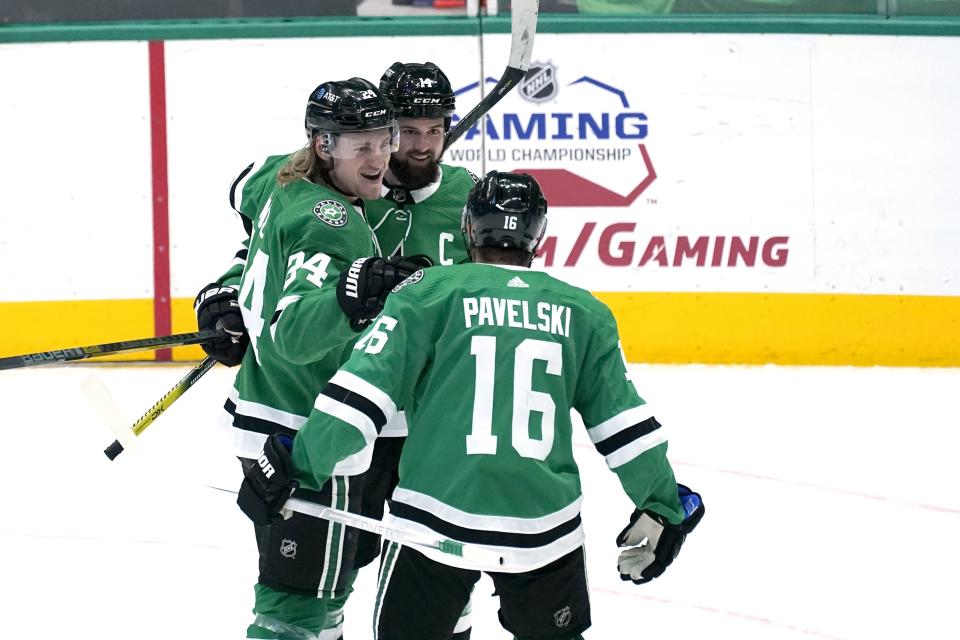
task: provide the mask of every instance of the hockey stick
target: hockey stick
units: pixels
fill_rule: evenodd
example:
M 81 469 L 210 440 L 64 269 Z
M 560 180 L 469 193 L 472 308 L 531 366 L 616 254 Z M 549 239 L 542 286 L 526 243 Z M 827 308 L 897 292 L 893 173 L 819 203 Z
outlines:
M 508 64 L 503 74 L 491 92 L 482 98 L 480 102 L 449 131 L 444 142 L 444 151 L 463 135 L 519 82 L 527 72 L 531 58 L 538 17 L 539 0 L 512 0 L 511 11 L 511 31 L 512 37 L 510 54 Z
M 295 512 L 326 520 L 372 533 L 399 544 L 436 550 L 492 567 L 498 567 L 504 564 L 504 556 L 480 546 L 386 524 L 379 520 L 291 497 L 285 502 L 281 512 Z M 235 495 L 236 491 L 208 485 L 212 489 Z
M 112 461 L 125 449 L 121 439 L 129 445 L 130 441 L 129 431 L 135 437 L 139 435 L 179 398 L 217 362 L 208 356 L 190 371 L 139 419 L 128 429 L 116 424 L 116 419 L 107 419 L 111 427 L 116 431 L 117 439 L 104 450 L 104 454 Z M 101 415 L 109 417 L 118 415 L 115 407 L 107 406 L 113 402 L 106 395 L 94 396 L 86 388 L 88 397 L 97 407 Z
M 388 525 L 379 520 L 290 497 L 284 505 L 283 510 L 292 511 L 338 523 L 379 535 L 385 539 L 405 545 L 429 548 L 489 566 L 501 566 L 505 563 L 502 555 L 479 546 Z
M 63 349 L 19 355 L 0 358 L 0 370 L 76 361 L 111 354 L 145 351 L 168 347 L 183 346 L 210 342 L 227 334 L 209 329 L 204 331 L 147 338 L 79 347 L 72 347 Z

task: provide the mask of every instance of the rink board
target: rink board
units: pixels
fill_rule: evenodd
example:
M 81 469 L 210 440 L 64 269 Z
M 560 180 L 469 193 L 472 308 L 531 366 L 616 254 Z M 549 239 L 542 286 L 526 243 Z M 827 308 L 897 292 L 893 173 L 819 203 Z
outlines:
M 960 100 L 960 40 L 954 37 L 795 34 L 573 33 L 539 33 L 531 77 L 449 152 L 447 160 L 475 170 L 525 170 L 539 177 L 550 201 L 550 225 L 537 267 L 598 294 L 617 314 L 628 358 L 650 362 L 877 364 L 939 366 L 960 365 L 960 263 L 954 251 L 960 240 L 960 186 L 952 175 L 951 150 L 960 145 L 960 130 L 953 123 Z M 461 114 L 498 78 L 510 44 L 506 33 L 483 35 L 469 35 L 341 37 L 333 30 L 313 37 L 2 44 L 0 53 L 12 97 L 0 107 L 0 121 L 7 122 L 0 172 L 12 185 L 0 216 L 5 238 L 0 258 L 3 355 L 150 335 L 162 325 L 172 332 L 193 330 L 192 296 L 227 266 L 243 233 L 224 197 L 234 175 L 253 159 L 302 145 L 302 100 L 318 80 L 316 58 L 322 56 L 324 77 L 377 76 L 397 56 L 441 61 L 457 91 Z M 61 157 L 51 151 L 62 144 L 63 96 L 70 96 L 68 151 Z M 175 350 L 176 359 L 198 358 L 199 348 Z M 70 158 L 72 170 L 51 173 L 49 167 Z

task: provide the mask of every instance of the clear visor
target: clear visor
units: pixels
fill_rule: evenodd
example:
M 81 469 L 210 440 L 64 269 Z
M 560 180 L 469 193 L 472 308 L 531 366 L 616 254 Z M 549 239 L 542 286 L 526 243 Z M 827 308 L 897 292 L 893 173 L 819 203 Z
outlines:
M 321 143 L 321 150 L 334 158 L 347 159 L 373 157 L 383 155 L 389 155 L 397 150 L 399 146 L 398 128 L 395 123 L 388 127 L 354 132 L 321 132 L 319 136 Z

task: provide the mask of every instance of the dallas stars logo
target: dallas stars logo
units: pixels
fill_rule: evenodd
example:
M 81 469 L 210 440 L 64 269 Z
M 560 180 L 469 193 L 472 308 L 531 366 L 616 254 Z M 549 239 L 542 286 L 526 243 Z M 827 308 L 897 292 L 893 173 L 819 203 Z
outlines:
M 341 203 L 335 200 L 324 200 L 317 203 L 314 208 L 314 214 L 322 221 L 334 227 L 340 227 L 347 223 L 347 211 L 345 206 Z

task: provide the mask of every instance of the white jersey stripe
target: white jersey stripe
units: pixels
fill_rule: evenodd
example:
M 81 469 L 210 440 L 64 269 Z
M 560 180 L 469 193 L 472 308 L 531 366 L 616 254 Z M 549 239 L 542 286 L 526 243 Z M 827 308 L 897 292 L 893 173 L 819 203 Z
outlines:
M 374 446 L 372 442 L 358 452 L 341 460 L 337 463 L 332 471 L 333 475 L 340 475 L 351 476 L 360 474 L 366 472 L 369 468 L 372 461 L 372 457 Z
M 351 373 L 342 370 L 337 372 L 329 382 L 359 394 L 377 405 L 383 413 L 387 422 L 398 412 L 395 404 L 387 394 L 372 384 Z
M 290 413 L 261 404 L 245 400 L 239 398 L 237 390 L 233 387 L 228 398 L 235 403 L 236 413 L 250 417 L 262 419 L 291 429 L 298 430 L 306 420 L 306 417 Z
M 430 548 L 418 548 L 417 551 L 437 562 L 451 566 L 474 570 L 510 573 L 519 573 L 532 570 L 544 566 L 582 546 L 584 542 L 583 526 L 578 526 L 574 531 L 544 546 L 532 548 L 523 548 L 483 545 L 477 545 L 502 556 L 504 563 L 500 565 L 487 564 L 481 561 L 471 560 Z M 387 524 L 434 535 L 441 535 L 422 524 L 387 514 L 383 520 Z
M 245 458 L 256 459 L 262 451 L 264 445 L 267 437 L 265 434 L 254 432 L 232 426 L 233 417 L 228 411 L 223 411 L 222 415 L 223 417 L 222 424 L 225 428 L 229 446 L 233 449 L 233 453 L 238 457 Z
M 623 430 L 646 420 L 654 416 L 649 404 L 644 404 L 627 410 L 613 417 L 594 427 L 587 430 L 590 439 L 595 444 L 610 437 Z
M 330 580 L 329 573 L 332 567 L 334 572 L 330 592 L 335 590 L 341 567 L 343 538 L 342 524 L 332 522 L 328 522 L 326 538 L 324 567 L 319 580 L 318 591 L 318 598 L 331 595 L 325 588 Z M 335 508 L 342 508 L 339 503 L 340 497 L 339 489 L 341 485 L 337 477 L 332 477 L 330 481 L 331 489 L 331 505 Z M 335 552 L 337 556 L 331 556 L 333 538 L 338 536 L 338 546 Z M 346 490 L 348 480 L 344 477 L 344 495 L 349 494 Z
M 406 437 L 408 434 L 408 427 L 404 411 L 399 411 L 394 417 L 387 422 L 380 432 L 380 437 Z
M 350 406 L 333 399 L 321 393 L 316 399 L 315 408 L 353 426 L 360 431 L 367 446 L 377 439 L 377 430 L 372 420 L 365 414 Z
M 375 601 L 375 608 L 373 618 L 373 636 L 374 640 L 379 638 L 378 631 L 380 616 L 382 612 L 383 601 L 390 584 L 391 578 L 396 565 L 396 555 L 400 550 L 399 545 L 395 542 L 389 541 L 383 555 L 384 563 L 381 568 L 378 583 L 378 589 Z
M 639 456 L 645 452 L 663 443 L 668 442 L 667 431 L 665 427 L 661 427 L 642 437 L 632 441 L 619 449 L 611 453 L 605 457 L 608 466 L 611 470 L 623 465 Z
M 579 514 L 582 501 L 582 496 L 559 511 L 537 518 L 528 518 L 482 515 L 478 515 L 462 511 L 425 494 L 397 487 L 392 496 L 394 500 L 428 512 L 449 523 L 464 528 L 505 533 L 534 534 L 548 531 L 569 521 Z

